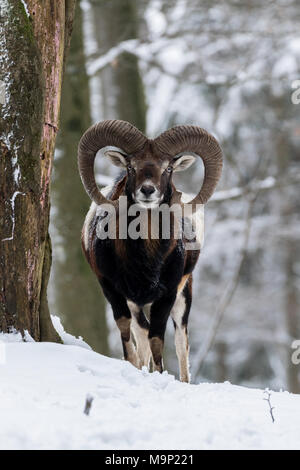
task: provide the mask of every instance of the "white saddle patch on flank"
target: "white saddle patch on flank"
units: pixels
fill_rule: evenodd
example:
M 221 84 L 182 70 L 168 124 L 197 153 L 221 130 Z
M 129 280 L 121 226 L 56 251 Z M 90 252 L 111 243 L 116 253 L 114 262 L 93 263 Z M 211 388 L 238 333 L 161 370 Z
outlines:
M 192 225 L 196 238 L 196 243 L 190 242 L 190 249 L 194 249 L 191 247 L 196 244 L 195 249 L 202 248 L 204 243 L 204 204 L 198 204 L 196 213 L 195 211 L 192 216 L 188 218 Z M 191 194 L 182 193 L 181 200 L 182 203 L 187 203 L 191 201 L 195 196 Z
M 88 245 L 89 235 L 90 225 L 96 213 L 97 209 L 99 206 L 94 202 L 92 202 L 88 212 L 85 219 L 83 231 L 83 237 L 84 245 L 86 250 L 88 249 Z M 105 187 L 100 190 L 104 197 L 107 197 L 110 192 L 113 188 L 113 184 Z

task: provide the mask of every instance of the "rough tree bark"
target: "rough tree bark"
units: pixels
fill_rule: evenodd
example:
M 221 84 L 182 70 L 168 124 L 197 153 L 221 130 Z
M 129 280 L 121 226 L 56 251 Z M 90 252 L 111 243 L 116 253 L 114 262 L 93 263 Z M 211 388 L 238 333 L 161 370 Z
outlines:
M 65 54 L 69 44 L 76 0 L 45 0 L 41 2 L 37 0 L 0 0 L 0 45 L 1 49 L 0 68 L 0 80 L 5 81 L 6 103 L 0 106 L 0 305 L 0 330 L 6 332 L 13 328 L 22 332 L 27 330 L 35 340 L 59 341 L 60 339 L 53 327 L 49 313 L 47 298 L 47 286 L 51 263 L 51 244 L 48 232 L 49 216 L 49 191 L 54 147 L 58 126 L 61 86 Z

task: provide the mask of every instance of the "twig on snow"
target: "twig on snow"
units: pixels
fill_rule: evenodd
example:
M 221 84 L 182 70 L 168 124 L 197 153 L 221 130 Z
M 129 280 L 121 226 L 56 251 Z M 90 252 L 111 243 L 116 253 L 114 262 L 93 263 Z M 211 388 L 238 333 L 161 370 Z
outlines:
M 92 396 L 88 394 L 86 398 L 84 410 L 84 414 L 86 414 L 88 416 L 90 412 L 92 406 L 93 398 L 94 400 L 93 396 Z
M 264 392 L 264 394 L 267 394 L 267 397 L 263 399 L 263 400 L 268 402 L 269 406 L 270 413 L 272 420 L 273 424 L 275 421 L 275 419 L 273 413 L 274 407 L 272 407 L 271 402 L 271 393 L 267 388 Z

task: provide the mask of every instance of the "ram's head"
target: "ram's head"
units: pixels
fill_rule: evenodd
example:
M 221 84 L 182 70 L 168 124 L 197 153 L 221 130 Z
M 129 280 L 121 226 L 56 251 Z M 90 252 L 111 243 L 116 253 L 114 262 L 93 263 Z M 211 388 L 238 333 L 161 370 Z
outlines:
M 177 126 L 165 132 L 153 140 L 147 138 L 137 129 L 127 122 L 116 120 L 102 121 L 88 129 L 80 140 L 78 158 L 80 174 L 85 188 L 91 199 L 97 204 L 115 204 L 116 202 L 109 201 L 100 192 L 95 181 L 94 170 L 94 162 L 97 152 L 104 147 L 115 147 L 105 151 L 105 155 L 111 160 L 113 164 L 123 168 L 127 172 L 126 187 L 126 194 L 131 202 L 137 203 L 144 208 L 156 208 L 162 203 L 170 203 L 176 189 L 172 183 L 172 176 L 174 172 L 182 171 L 189 167 L 194 161 L 196 156 L 200 156 L 203 160 L 205 171 L 204 180 L 200 191 L 190 204 L 205 204 L 213 193 L 221 175 L 222 165 L 222 151 L 216 139 L 204 129 L 194 126 Z

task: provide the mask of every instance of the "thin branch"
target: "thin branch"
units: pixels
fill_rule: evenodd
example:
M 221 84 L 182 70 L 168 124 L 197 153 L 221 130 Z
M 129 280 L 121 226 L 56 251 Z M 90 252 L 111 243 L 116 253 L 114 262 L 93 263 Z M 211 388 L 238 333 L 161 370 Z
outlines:
M 267 394 L 267 398 L 264 398 L 263 400 L 268 402 L 269 406 L 269 409 L 273 424 L 275 421 L 275 419 L 273 413 L 274 407 L 272 407 L 271 402 L 271 394 L 269 390 L 267 388 L 264 392 L 264 394 Z
M 212 197 L 210 201 L 213 202 L 221 202 L 225 201 L 239 198 L 244 197 L 248 194 L 255 193 L 258 191 L 263 191 L 272 189 L 293 184 L 298 184 L 300 181 L 300 173 L 294 173 L 287 177 L 281 178 L 268 177 L 262 180 L 255 180 L 248 185 L 241 187 L 237 187 L 227 190 L 221 191 L 217 191 Z
M 250 232 L 251 228 L 253 207 L 258 195 L 258 190 L 255 194 L 251 194 L 248 201 L 248 208 L 245 222 L 244 239 L 238 262 L 233 276 L 224 294 L 221 298 L 215 312 L 209 331 L 205 340 L 200 347 L 195 356 L 195 364 L 193 374 L 196 377 L 200 371 L 207 355 L 214 343 L 215 338 L 224 314 L 230 303 L 233 297 L 238 285 L 242 267 L 247 253 Z
M 94 398 L 89 393 L 86 397 L 85 405 L 84 410 L 84 414 L 88 416 L 90 414 L 91 406 L 92 408 L 92 403 Z
M 140 41 L 135 39 L 126 40 L 121 42 L 116 46 L 110 49 L 103 55 L 92 61 L 89 61 L 87 67 L 87 72 L 90 77 L 94 75 L 103 69 L 108 65 L 114 62 L 122 53 L 127 52 L 132 54 L 137 55 L 135 51 L 139 45 L 141 45 Z
M 156 59 L 156 53 L 151 53 L 147 56 L 139 51 L 139 46 L 148 46 L 150 49 L 151 43 L 144 43 L 136 39 L 132 39 L 121 41 L 118 45 L 113 47 L 100 57 L 94 53 L 88 58 L 87 69 L 88 76 L 94 76 L 109 65 L 114 65 L 118 58 L 125 52 L 132 54 L 134 56 L 148 67 L 156 68 L 163 74 L 177 80 L 184 79 L 187 72 L 187 68 L 193 64 L 193 61 L 186 63 L 184 68 L 180 72 L 176 73 L 166 69 L 163 64 L 163 63 Z M 218 81 L 211 80 L 209 73 L 200 75 L 200 77 L 196 79 L 189 78 L 189 83 L 194 85 L 205 84 L 208 86 L 220 86 L 230 88 L 236 85 L 241 85 L 253 80 L 269 82 L 271 76 L 267 75 L 250 75 L 246 73 L 242 74 L 240 70 L 238 74 L 230 75 L 229 73 L 226 80 Z M 282 78 L 273 77 L 273 81 L 279 81 L 282 83 L 284 80 L 289 85 L 288 77 Z
M 232 188 L 228 190 L 219 191 L 215 192 L 210 201 L 212 203 L 220 203 L 225 201 L 243 198 L 254 193 L 269 190 L 300 183 L 300 173 L 295 173 L 283 178 L 268 177 L 262 180 L 255 180 L 248 185 L 244 186 L 239 186 Z M 114 181 L 114 178 L 106 175 L 97 174 L 96 177 L 96 181 L 100 186 L 113 185 Z M 193 196 L 191 193 L 191 199 Z

